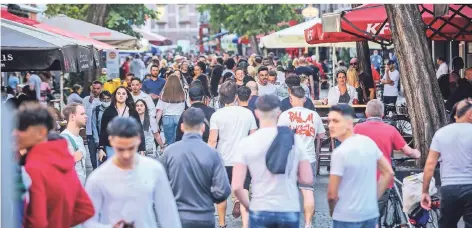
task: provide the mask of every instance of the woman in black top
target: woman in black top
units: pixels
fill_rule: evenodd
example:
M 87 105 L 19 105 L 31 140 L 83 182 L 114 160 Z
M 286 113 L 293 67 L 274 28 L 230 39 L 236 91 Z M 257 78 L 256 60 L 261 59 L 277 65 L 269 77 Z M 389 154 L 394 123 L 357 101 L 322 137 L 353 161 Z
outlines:
M 99 138 L 99 161 L 102 162 L 104 161 L 103 157 L 111 157 L 114 153 L 114 152 L 110 145 L 109 139 L 109 135 L 107 129 L 108 123 L 114 118 L 118 116 L 123 117 L 129 117 L 134 118 L 140 123 L 141 123 L 139 115 L 135 108 L 135 104 L 133 100 L 132 96 L 128 90 L 123 86 L 119 86 L 115 91 L 112 96 L 110 106 L 104 110 L 101 122 L 101 130 Z M 141 142 L 138 149 L 139 153 L 144 153 L 145 149 L 145 145 L 144 132 L 141 125 L 142 134 L 141 132 Z
M 205 95 L 209 97 L 210 96 L 209 87 L 208 77 L 203 72 L 207 71 L 206 70 L 206 66 L 205 63 L 201 62 L 197 62 L 197 63 L 194 67 L 194 72 L 195 76 L 193 77 L 193 81 L 197 80 L 197 79 L 201 81 L 203 86 Z

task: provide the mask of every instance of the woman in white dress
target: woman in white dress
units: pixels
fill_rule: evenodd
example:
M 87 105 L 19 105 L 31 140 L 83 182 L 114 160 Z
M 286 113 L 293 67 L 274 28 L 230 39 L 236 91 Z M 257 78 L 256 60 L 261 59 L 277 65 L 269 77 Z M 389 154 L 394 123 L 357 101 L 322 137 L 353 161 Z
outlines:
M 156 158 L 161 153 L 157 153 L 157 149 L 155 141 L 156 140 L 162 151 L 164 147 L 160 134 L 157 122 L 155 118 L 151 118 L 149 114 L 148 108 L 145 101 L 140 99 L 135 102 L 136 107 L 136 111 L 138 112 L 142 126 L 144 131 L 145 145 L 146 150 L 144 155 L 150 157 Z

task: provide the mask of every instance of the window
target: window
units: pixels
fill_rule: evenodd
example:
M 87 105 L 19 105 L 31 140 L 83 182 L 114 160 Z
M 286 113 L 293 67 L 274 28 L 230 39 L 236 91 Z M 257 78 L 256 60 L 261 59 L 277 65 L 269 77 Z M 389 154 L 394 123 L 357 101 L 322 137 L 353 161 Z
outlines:
M 188 23 L 190 22 L 189 18 L 189 6 L 187 5 L 179 5 L 178 7 L 178 11 L 179 23 Z
M 166 5 L 160 4 L 156 5 L 157 9 L 156 10 L 158 15 L 157 16 L 157 23 L 166 23 L 167 21 L 167 14 Z

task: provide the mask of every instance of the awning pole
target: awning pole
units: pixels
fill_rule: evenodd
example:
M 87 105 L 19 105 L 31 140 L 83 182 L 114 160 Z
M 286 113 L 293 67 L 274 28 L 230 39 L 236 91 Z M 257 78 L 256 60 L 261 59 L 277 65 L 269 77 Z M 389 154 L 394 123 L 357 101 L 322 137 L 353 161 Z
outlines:
M 332 61 L 332 85 L 330 86 L 334 86 L 335 84 L 335 66 L 336 68 L 335 64 L 337 61 L 336 51 L 335 46 L 336 45 L 332 44 L 332 50 L 333 54 Z
M 60 113 L 62 113 L 63 108 L 64 104 L 64 91 L 63 93 L 64 87 L 64 74 L 65 73 L 61 72 L 60 79 L 60 107 L 59 105 L 60 109 Z

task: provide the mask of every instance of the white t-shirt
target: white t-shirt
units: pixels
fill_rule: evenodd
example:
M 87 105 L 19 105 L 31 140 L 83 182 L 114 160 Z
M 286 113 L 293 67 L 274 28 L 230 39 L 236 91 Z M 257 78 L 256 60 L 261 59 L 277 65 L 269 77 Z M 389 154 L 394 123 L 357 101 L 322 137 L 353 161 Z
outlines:
M 437 80 L 440 76 L 445 74 L 449 74 L 449 71 L 447 63 L 444 62 L 440 64 L 436 73 Z
M 384 90 L 383 95 L 386 96 L 398 96 L 398 85 L 400 77 L 399 71 L 397 70 L 392 71 L 394 72 L 389 72 L 390 81 L 391 79 L 394 83 L 394 85 L 384 84 Z M 386 72 L 383 77 L 383 80 L 386 80 Z
M 83 228 L 100 228 L 111 227 L 122 219 L 128 222 L 134 221 L 136 227 L 141 227 L 145 228 L 158 227 L 156 218 L 158 218 L 161 227 L 180 227 L 180 221 L 174 196 L 167 177 L 166 172 L 162 164 L 154 159 L 136 154 L 138 161 L 134 168 L 129 170 L 125 170 L 118 167 L 113 161 L 113 159 L 109 159 L 90 174 L 85 187 L 97 213 L 83 224 Z
M 298 170 L 299 162 L 303 160 L 308 160 L 307 154 L 300 151 L 296 145 L 289 155 L 285 174 L 273 174 L 267 169 L 266 162 L 266 155 L 269 148 L 277 134 L 277 127 L 270 128 L 264 128 L 260 129 L 251 135 L 241 140 L 236 149 L 239 153 L 235 162 L 247 165 L 248 169 L 251 174 L 252 179 L 251 184 L 251 201 L 249 206 L 251 211 L 267 211 L 290 212 L 300 212 L 299 190 L 297 186 L 298 176 Z M 295 145 L 298 144 L 297 140 L 295 140 Z
M 342 177 L 338 192 L 339 199 L 335 207 L 332 219 L 344 222 L 359 222 L 375 218 L 379 216 L 379 212 L 377 200 L 377 182 L 376 178 L 377 172 L 377 161 L 383 156 L 381 151 L 373 140 L 366 136 L 356 134 L 348 138 L 338 147 L 333 151 L 331 159 L 331 167 L 330 174 Z
M 258 95 L 261 96 L 269 94 L 276 95 L 276 91 L 277 87 L 275 85 L 268 83 L 265 86 L 258 83 L 257 82 L 258 86 Z
M 174 116 L 172 115 L 180 116 L 183 112 L 185 109 L 185 102 L 177 103 L 168 103 L 161 100 L 159 100 L 156 106 L 156 110 L 163 110 L 163 116 Z
M 316 154 L 315 139 L 317 135 L 321 134 L 326 132 L 322 122 L 321 118 L 317 112 L 307 109 L 303 107 L 294 107 L 284 112 L 279 116 L 278 125 L 281 126 L 287 126 L 296 131 L 294 136 L 300 140 L 301 144 L 299 149 L 307 154 L 311 163 L 316 162 Z
M 212 116 L 210 120 L 210 130 L 218 130 L 218 139 L 217 150 L 222 156 L 225 166 L 233 166 L 236 155 L 242 151 L 235 150 L 236 145 L 240 142 L 240 140 L 249 135 L 250 131 L 257 129 L 256 121 L 252 112 L 247 108 L 236 106 L 229 106 L 218 109 Z

